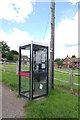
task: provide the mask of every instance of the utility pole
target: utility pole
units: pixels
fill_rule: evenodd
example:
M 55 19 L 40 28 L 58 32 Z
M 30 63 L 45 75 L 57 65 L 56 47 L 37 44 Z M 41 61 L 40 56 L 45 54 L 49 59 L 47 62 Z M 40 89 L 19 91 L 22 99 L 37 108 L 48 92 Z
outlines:
M 54 25 L 55 11 L 55 2 L 54 1 L 56 0 L 51 0 L 51 35 L 50 48 L 50 88 L 53 88 L 54 90 L 54 26 L 56 25 Z

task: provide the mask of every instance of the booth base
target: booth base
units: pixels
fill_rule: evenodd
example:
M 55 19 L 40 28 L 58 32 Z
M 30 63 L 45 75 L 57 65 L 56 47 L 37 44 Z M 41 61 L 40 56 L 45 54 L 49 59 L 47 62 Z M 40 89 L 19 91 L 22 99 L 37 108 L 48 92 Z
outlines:
M 47 85 L 46 81 L 39 81 L 41 82 L 35 81 L 34 84 L 34 90 L 36 94 L 41 95 L 46 94 L 47 89 Z

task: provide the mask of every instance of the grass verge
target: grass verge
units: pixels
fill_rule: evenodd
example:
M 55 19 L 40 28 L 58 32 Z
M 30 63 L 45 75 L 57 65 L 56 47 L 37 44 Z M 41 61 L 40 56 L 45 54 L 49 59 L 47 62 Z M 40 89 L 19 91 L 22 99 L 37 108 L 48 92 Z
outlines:
M 26 115 L 27 118 L 78 118 L 78 97 L 74 95 L 67 93 L 61 90 L 56 89 L 54 90 L 50 90 L 49 93 L 48 97 L 45 98 L 40 100 L 34 101 L 29 101 L 26 105 L 25 107 L 27 112 Z
M 66 92 L 61 90 L 56 89 L 54 90 L 50 90 L 49 93 L 48 97 L 45 98 L 37 101 L 28 101 L 28 104 L 27 102 L 25 108 L 27 112 L 26 113 L 25 117 L 28 118 L 78 118 L 78 97 L 74 95 L 67 93 Z M 18 90 L 18 75 L 16 75 L 16 66 L 14 65 L 6 65 L 6 69 L 5 73 L 3 70 L 2 73 L 2 82 L 3 82 L 10 87 L 11 87 L 12 90 Z M 56 74 L 58 78 L 59 77 L 60 79 L 61 75 L 57 74 Z M 66 88 L 68 87 L 66 84 Z M 64 78 L 63 74 L 62 77 Z M 64 77 L 67 78 L 67 77 L 68 76 Z M 59 83 L 55 84 L 58 85 L 58 84 Z

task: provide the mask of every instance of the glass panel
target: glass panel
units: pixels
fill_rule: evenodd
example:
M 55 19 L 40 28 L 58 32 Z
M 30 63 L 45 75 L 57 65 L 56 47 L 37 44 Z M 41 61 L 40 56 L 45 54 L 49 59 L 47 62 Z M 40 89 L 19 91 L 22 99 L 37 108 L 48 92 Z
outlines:
M 23 49 L 21 51 L 21 71 L 29 71 L 30 69 L 30 48 L 29 50 Z
M 47 48 L 41 46 L 35 45 L 33 45 L 33 97 L 40 96 L 46 94 L 47 94 Z
M 23 77 L 21 77 L 21 93 L 23 93 L 26 97 L 26 95 L 29 96 L 29 78 Z M 28 93 L 27 94 L 27 92 L 28 92 Z
M 39 96 L 42 95 L 47 94 L 47 78 L 45 77 L 37 76 L 39 77 L 34 77 L 33 82 L 34 80 L 34 88 L 33 97 Z
M 21 51 L 21 69 L 20 73 L 21 79 L 21 94 L 24 95 L 24 96 L 29 98 L 29 94 L 30 90 L 29 85 L 30 87 L 30 47 L 24 47 L 26 48 L 22 48 Z

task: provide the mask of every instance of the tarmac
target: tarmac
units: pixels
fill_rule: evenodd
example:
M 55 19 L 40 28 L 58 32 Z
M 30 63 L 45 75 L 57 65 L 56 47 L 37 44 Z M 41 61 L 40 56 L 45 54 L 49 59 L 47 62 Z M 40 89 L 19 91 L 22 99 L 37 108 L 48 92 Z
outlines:
M 0 116 L 3 118 L 24 118 L 25 111 L 24 107 L 26 103 L 26 100 L 22 98 L 17 97 L 17 93 L 16 92 L 11 90 L 10 88 L 3 84 L 2 86 L 0 83 L 0 109 L 1 107 L 0 112 Z

